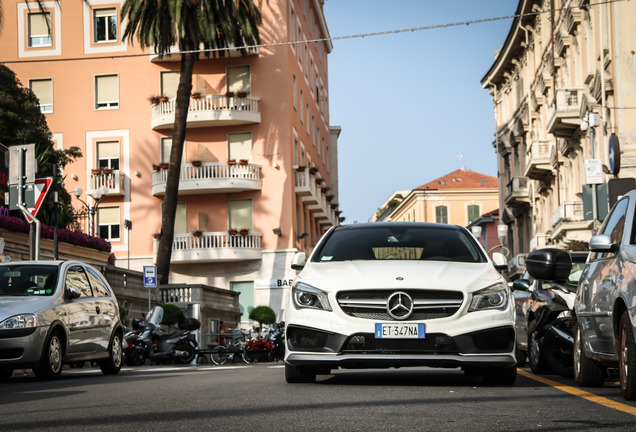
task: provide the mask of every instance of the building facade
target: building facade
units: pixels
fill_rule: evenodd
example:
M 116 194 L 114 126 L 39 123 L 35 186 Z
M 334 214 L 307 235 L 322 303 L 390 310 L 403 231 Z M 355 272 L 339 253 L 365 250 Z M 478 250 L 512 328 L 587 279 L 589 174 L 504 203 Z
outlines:
M 500 182 L 500 219 L 508 227 L 507 246 L 515 257 L 522 257 L 531 250 L 549 245 L 571 250 L 586 250 L 594 228 L 599 226 L 609 207 L 608 191 L 619 177 L 623 179 L 634 178 L 636 171 L 636 89 L 634 54 L 636 35 L 632 28 L 631 17 L 636 16 L 636 5 L 631 2 L 591 2 L 587 0 L 521 0 L 509 33 L 492 66 L 482 80 L 483 87 L 488 89 L 493 99 L 496 133 L 493 145 L 497 151 Z M 615 168 L 620 155 L 620 172 Z
M 337 140 L 340 129 L 329 124 L 328 55 L 332 49 L 321 0 L 276 0 L 260 3 L 263 22 L 260 30 L 262 47 L 249 47 L 247 56 L 230 49 L 223 58 L 200 57 L 194 66 L 193 85 L 180 175 L 179 198 L 172 257 L 170 284 L 201 284 L 239 292 L 244 321 L 251 306 L 268 304 L 282 317 L 284 299 L 295 274 L 290 268 L 291 257 L 298 251 L 309 251 L 323 232 L 339 222 L 337 187 Z M 4 1 L 4 26 L 0 35 L 0 57 L 37 96 L 58 148 L 79 147 L 85 157 L 66 167 L 64 188 L 77 195 L 76 210 L 88 212 L 85 230 L 110 241 L 119 266 L 136 270 L 154 264 L 167 171 L 164 163 L 169 160 L 180 59 L 178 52 L 164 57 L 140 50 L 138 44 L 122 40 L 124 25 L 119 23 L 122 0 L 92 0 L 88 2 L 44 2 L 44 13 L 35 4 L 22 1 Z
M 465 169 L 459 169 L 411 190 L 395 207 L 388 220 L 395 221 L 433 222 L 467 226 L 483 214 L 498 208 L 498 193 L 497 178 Z

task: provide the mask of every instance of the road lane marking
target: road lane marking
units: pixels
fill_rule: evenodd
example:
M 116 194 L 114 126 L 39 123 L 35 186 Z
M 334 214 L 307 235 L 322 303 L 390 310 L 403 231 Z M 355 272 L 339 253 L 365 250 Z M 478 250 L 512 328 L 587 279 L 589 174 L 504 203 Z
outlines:
M 635 407 L 611 400 L 577 388 L 562 384 L 540 376 L 529 373 L 518 368 L 518 373 L 528 378 L 548 385 L 560 390 L 582 398 L 597 404 L 636 416 L 636 407 Z

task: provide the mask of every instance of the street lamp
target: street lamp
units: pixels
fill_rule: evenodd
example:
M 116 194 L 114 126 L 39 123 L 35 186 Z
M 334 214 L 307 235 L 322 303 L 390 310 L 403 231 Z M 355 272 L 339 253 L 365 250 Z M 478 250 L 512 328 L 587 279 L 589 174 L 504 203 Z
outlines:
M 89 218 L 89 229 L 90 235 L 95 236 L 95 216 L 97 212 L 100 202 L 107 196 L 108 192 L 108 188 L 105 186 L 101 186 L 100 188 L 92 191 L 90 195 L 93 199 L 95 205 L 91 206 L 86 202 L 80 198 L 83 192 L 82 187 L 77 187 L 73 189 L 73 193 L 80 202 L 86 207 Z

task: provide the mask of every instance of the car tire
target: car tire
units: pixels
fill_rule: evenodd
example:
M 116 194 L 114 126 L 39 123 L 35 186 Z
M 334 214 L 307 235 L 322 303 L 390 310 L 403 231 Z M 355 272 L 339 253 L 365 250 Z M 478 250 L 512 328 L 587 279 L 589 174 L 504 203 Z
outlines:
M 222 365 L 226 363 L 228 359 L 229 355 L 228 350 L 225 346 L 216 346 L 212 351 L 210 355 L 210 358 L 213 363 L 217 365 Z
M 13 372 L 13 368 L 4 367 L 0 367 L 0 382 L 2 382 L 6 381 L 12 376 Z
M 175 351 L 182 351 L 188 354 L 184 356 L 180 356 L 175 358 L 175 363 L 185 365 L 192 363 L 195 356 L 195 350 L 190 344 L 186 343 L 182 343 L 175 346 Z
M 296 366 L 286 363 L 285 366 L 285 378 L 287 383 L 314 383 L 316 380 L 316 368 L 309 366 Z
M 605 368 L 598 365 L 591 359 L 586 356 L 581 336 L 581 331 L 577 322 L 574 326 L 574 336 L 573 359 L 574 379 L 577 385 L 583 387 L 600 387 L 603 385 L 605 378 Z
M 619 357 L 619 377 L 621 392 L 624 398 L 631 401 L 636 399 L 636 345 L 633 328 L 627 310 L 622 315 L 620 320 L 619 329 L 618 351 Z
M 60 377 L 63 365 L 64 351 L 62 340 L 58 331 L 53 331 L 47 338 L 45 344 L 44 344 L 39 366 L 33 369 L 34 374 L 41 379 L 54 379 Z
M 113 375 L 118 374 L 122 366 L 123 360 L 123 354 L 122 349 L 121 338 L 119 334 L 115 333 L 112 337 L 108 349 L 108 358 L 100 360 L 98 363 L 101 370 L 103 374 L 108 375 Z
M 528 349 L 527 353 L 529 366 L 533 373 L 540 374 L 548 372 L 543 347 L 543 338 L 538 338 L 534 329 L 536 326 L 536 321 L 533 321 L 528 327 Z

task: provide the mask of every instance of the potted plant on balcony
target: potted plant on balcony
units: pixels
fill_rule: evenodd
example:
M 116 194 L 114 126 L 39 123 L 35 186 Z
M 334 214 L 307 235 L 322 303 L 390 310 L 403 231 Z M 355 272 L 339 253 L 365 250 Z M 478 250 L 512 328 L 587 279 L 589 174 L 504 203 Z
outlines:
M 318 178 L 316 178 L 315 181 L 316 185 L 320 186 L 322 184 L 323 180 L 324 179 Z
M 191 231 L 191 235 L 195 237 L 199 237 L 202 236 L 203 231 L 197 228 L 198 229 L 194 229 Z
M 159 103 L 160 101 L 160 96 L 158 95 L 153 95 L 155 94 L 148 96 L 148 102 L 149 100 L 150 104 L 155 105 Z
M 160 239 L 161 235 L 161 233 L 160 232 L 157 232 L 153 233 L 153 238 L 157 240 Z
M 154 171 L 158 171 L 160 168 L 159 164 L 155 163 L 156 164 L 152 164 L 152 168 Z
M 107 174 L 107 175 L 112 173 L 113 171 L 113 169 L 111 168 L 103 168 L 102 171 L 103 174 Z
M 232 228 L 228 229 L 228 234 L 231 235 L 236 235 L 238 234 L 238 230 L 235 228 Z
M 191 161 L 192 165 L 192 166 L 197 167 L 201 166 L 202 164 L 202 160 L 196 159 Z
M 228 97 L 234 97 L 235 93 L 230 91 L 229 91 L 227 92 L 226 92 L 225 96 Z
M 304 172 L 306 168 L 306 166 L 302 165 L 301 165 L 296 168 L 297 172 Z
M 318 171 L 317 167 L 311 167 L 309 170 L 311 174 L 316 174 Z
M 244 236 L 248 235 L 249 233 L 249 229 L 245 228 L 239 228 L 239 233 Z
M 169 163 L 165 162 L 161 162 L 159 165 L 160 168 L 163 169 L 168 169 L 169 165 Z
M 247 96 L 247 92 L 238 92 L 237 96 L 240 98 L 246 98 Z
M 227 161 L 228 165 L 236 165 L 236 161 L 235 159 L 231 159 Z
M 162 95 L 160 96 L 159 97 L 159 102 L 166 102 L 168 101 L 168 97 L 163 95 Z
M 334 196 L 332 194 L 328 194 L 327 196 L 326 194 L 326 199 L 329 203 L 330 202 L 333 200 Z
M 239 164 L 242 165 L 248 165 L 248 160 L 246 159 L 241 159 L 240 161 L 239 159 Z
M 194 99 L 199 99 L 201 95 L 199 92 L 192 92 L 191 94 L 191 98 Z
M 91 170 L 91 174 L 93 175 L 97 175 L 101 174 L 101 169 L 99 168 L 95 168 Z

